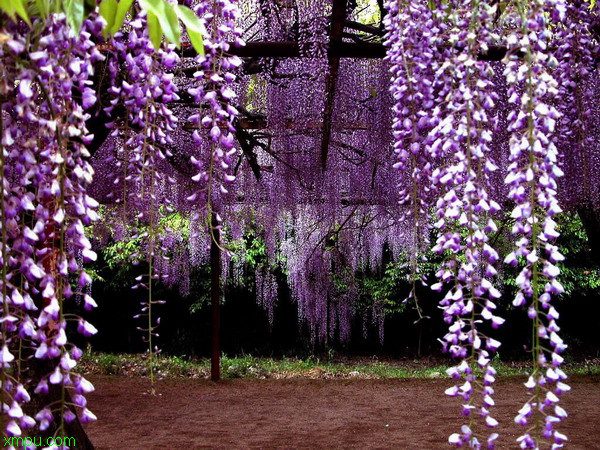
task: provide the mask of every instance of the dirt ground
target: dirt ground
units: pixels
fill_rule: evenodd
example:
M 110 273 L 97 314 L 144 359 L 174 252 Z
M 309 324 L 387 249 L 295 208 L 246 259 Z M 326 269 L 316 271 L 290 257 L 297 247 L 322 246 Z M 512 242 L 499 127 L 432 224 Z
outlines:
M 97 391 L 89 396 L 89 407 L 100 419 L 85 428 L 97 449 L 287 448 L 366 448 L 427 449 L 448 448 L 447 435 L 457 431 L 461 423 L 459 400 L 443 396 L 444 389 L 452 384 L 448 379 L 416 380 L 277 380 L 239 379 L 215 383 L 205 380 L 173 379 L 157 383 L 159 396 L 147 395 L 148 380 L 114 376 L 91 376 Z M 578 377 L 570 380 L 572 391 L 563 395 L 561 403 L 570 415 L 559 428 L 571 439 L 566 449 L 600 449 L 600 377 Z M 522 378 L 508 378 L 496 382 L 496 417 L 500 422 L 498 448 L 517 448 L 514 442 L 520 430 L 512 419 L 526 397 Z

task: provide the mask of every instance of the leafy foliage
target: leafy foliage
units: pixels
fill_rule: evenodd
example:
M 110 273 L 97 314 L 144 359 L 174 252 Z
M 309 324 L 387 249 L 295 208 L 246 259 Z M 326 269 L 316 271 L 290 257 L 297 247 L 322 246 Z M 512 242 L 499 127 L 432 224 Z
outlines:
M 114 35 L 123 25 L 126 15 L 132 6 L 133 0 L 123 0 L 119 1 L 115 0 L 103 0 L 99 6 L 99 13 L 107 22 L 103 31 L 105 38 L 109 35 Z
M 583 227 L 583 223 L 576 213 L 565 213 L 557 217 L 558 229 L 561 235 L 557 243 L 560 247 L 562 253 L 566 256 L 565 261 L 559 264 L 560 270 L 559 280 L 564 288 L 564 293 L 559 297 L 559 301 L 575 301 L 581 296 L 599 295 L 600 287 L 600 268 L 598 260 L 592 252 L 589 245 L 589 239 Z M 501 272 L 502 282 L 507 290 L 504 294 L 509 297 L 514 295 L 517 284 L 516 279 L 518 271 L 512 268 L 507 268 Z M 509 242 L 503 242 L 507 236 L 499 235 L 498 248 L 507 248 Z
M 174 4 L 166 0 L 138 0 L 134 5 L 134 0 L 102 0 L 99 5 L 99 12 L 106 22 L 103 32 L 105 37 L 115 34 L 123 26 L 127 14 L 134 8 L 139 7 L 148 14 L 148 26 L 150 35 L 155 48 L 159 48 L 163 38 L 179 47 L 181 39 L 181 21 L 193 47 L 200 55 L 204 55 L 204 45 L 203 38 L 208 33 L 195 13 L 187 6 Z M 31 24 L 31 18 L 40 17 L 44 19 L 51 13 L 65 12 L 68 24 L 77 32 L 80 30 L 83 22 L 94 10 L 96 6 L 96 0 L 0 0 L 0 11 L 5 12 L 15 21 L 19 17 Z

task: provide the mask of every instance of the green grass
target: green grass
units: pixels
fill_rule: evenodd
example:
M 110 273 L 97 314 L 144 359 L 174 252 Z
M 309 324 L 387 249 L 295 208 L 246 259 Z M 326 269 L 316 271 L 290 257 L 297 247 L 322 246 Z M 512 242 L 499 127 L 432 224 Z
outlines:
M 272 359 L 248 356 L 236 357 L 224 357 L 221 362 L 222 378 L 261 378 L 280 379 L 293 378 L 348 379 L 356 378 L 365 379 L 430 378 L 448 378 L 445 372 L 449 365 L 448 361 L 423 359 L 386 360 L 382 361 L 372 358 L 344 358 L 325 360 L 314 358 L 301 359 L 293 358 Z M 147 362 L 143 356 L 138 354 L 117 354 L 99 353 L 86 351 L 80 362 L 79 369 L 85 373 L 109 375 L 142 376 L 147 375 Z M 208 378 L 210 373 L 210 361 L 206 359 L 187 359 L 179 357 L 158 355 L 154 360 L 155 373 L 162 378 Z M 600 359 L 587 360 L 568 362 L 563 369 L 570 375 L 589 375 L 600 376 Z M 526 362 L 502 362 L 496 361 L 494 365 L 500 377 L 527 375 L 529 366 Z

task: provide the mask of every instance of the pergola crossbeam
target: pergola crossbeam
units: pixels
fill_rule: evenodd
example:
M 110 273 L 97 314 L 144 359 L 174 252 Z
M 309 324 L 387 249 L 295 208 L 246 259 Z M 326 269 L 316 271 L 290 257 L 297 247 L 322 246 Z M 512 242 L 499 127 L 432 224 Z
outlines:
M 246 43 L 245 47 L 236 47 L 232 44 L 228 53 L 242 57 L 289 58 L 300 58 L 305 57 L 300 50 L 299 42 L 291 41 L 281 41 L 277 42 L 267 41 L 255 41 Z M 368 42 L 344 42 L 340 40 L 330 42 L 327 54 L 329 58 L 363 58 L 380 59 L 386 57 L 386 49 L 382 43 Z M 478 59 L 482 61 L 500 61 L 505 57 L 507 50 L 506 46 L 494 45 L 490 45 L 487 52 L 483 52 L 478 55 Z M 196 56 L 195 50 L 190 46 L 184 46 L 183 52 L 183 56 L 188 57 Z
M 293 41 L 252 41 L 247 43 L 242 47 L 236 47 L 231 44 L 229 54 L 244 57 L 287 58 L 298 58 L 305 57 L 300 50 L 299 42 Z M 328 51 L 328 57 L 351 58 L 373 58 L 378 59 L 385 57 L 385 49 L 383 45 L 378 43 L 362 42 L 344 42 L 340 41 L 330 43 Z M 190 45 L 184 46 L 182 53 L 184 57 L 192 57 L 197 55 L 195 51 Z

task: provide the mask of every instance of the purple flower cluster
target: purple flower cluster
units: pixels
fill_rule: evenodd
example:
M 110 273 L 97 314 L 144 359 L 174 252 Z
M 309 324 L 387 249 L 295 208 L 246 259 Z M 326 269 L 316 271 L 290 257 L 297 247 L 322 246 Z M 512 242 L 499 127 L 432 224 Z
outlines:
M 158 51 L 154 49 L 147 33 L 145 13 L 130 22 L 131 30 L 128 34 L 116 33 L 110 42 L 113 46 L 108 66 L 112 82 L 108 92 L 114 96 L 109 107 L 105 108 L 106 112 L 115 115 L 116 120 L 107 126 L 114 128 L 112 135 L 119 140 L 114 157 L 116 170 L 113 182 L 116 194 L 110 195 L 116 204 L 120 204 L 125 223 L 132 215 L 140 219 L 148 219 L 148 203 L 159 200 L 150 192 L 157 183 L 173 183 L 159 170 L 168 156 L 172 156 L 168 147 L 173 141 L 170 134 L 176 127 L 178 120 L 167 105 L 170 101 L 179 100 L 173 74 L 168 72 L 176 66 L 179 60 L 172 44 Z M 165 198 L 160 200 L 170 206 L 170 200 Z
M 160 272 L 161 262 L 168 258 L 169 249 L 164 241 L 166 234 L 161 232 L 160 221 L 166 212 L 173 211 L 170 200 L 162 187 L 176 182 L 168 175 L 166 159 L 172 155 L 168 147 L 174 143 L 171 134 L 176 128 L 178 119 L 168 106 L 169 102 L 179 99 L 173 73 L 169 73 L 178 63 L 179 59 L 171 43 L 158 50 L 154 49 L 148 34 L 145 12 L 141 14 L 129 23 L 131 30 L 126 35 L 118 31 L 110 42 L 114 48 L 109 63 L 112 85 L 108 92 L 115 95 L 106 111 L 113 115 L 115 110 L 124 109 L 126 114 L 119 114 L 118 119 L 109 125 L 114 128 L 113 137 L 121 141 L 115 156 L 117 172 L 113 183 L 122 194 L 115 199 L 115 203 L 120 204 L 121 217 L 124 225 L 132 220 L 145 228 L 130 237 L 141 239 L 142 253 L 133 255 L 134 259 L 145 259 L 148 266 L 148 273 L 137 278 L 133 289 L 142 288 L 147 291 L 147 297 L 141 302 L 142 312 L 135 317 L 144 319 L 145 325 L 139 329 L 145 333 L 149 348 L 148 360 L 151 383 L 154 382 L 152 358 L 156 349 L 152 343 L 159 321 L 153 318 L 153 306 L 164 302 L 153 298 L 153 283 L 166 275 Z
M 586 99 L 593 102 L 589 86 L 597 82 L 593 80 L 597 58 L 600 54 L 598 43 L 594 43 L 592 32 L 595 12 L 586 1 L 567 2 L 563 25 L 555 30 L 553 41 L 559 43 L 554 53 L 559 65 L 552 70 L 553 77 L 559 82 L 557 99 L 554 103 L 561 114 L 557 127 L 563 131 L 555 137 L 555 141 L 560 153 L 568 156 L 563 167 L 566 173 L 565 181 L 575 176 L 581 177 L 581 183 L 572 183 L 564 182 L 560 187 L 563 194 L 567 194 L 567 201 L 586 205 L 586 207 L 596 207 L 600 199 L 599 184 L 595 182 L 594 155 L 593 149 L 597 141 L 590 129 L 590 118 L 594 116 L 592 110 L 586 106 Z
M 405 206 L 404 216 L 400 219 L 408 223 L 412 232 L 412 245 L 407 250 L 411 267 L 413 286 L 410 296 L 416 298 L 415 282 L 419 277 L 418 259 L 429 243 L 428 210 L 431 205 L 432 193 L 430 180 L 432 168 L 431 160 L 427 151 L 427 136 L 432 127 L 433 119 L 432 115 L 435 97 L 433 87 L 437 65 L 436 33 L 439 29 L 433 12 L 425 1 L 416 0 L 401 5 L 393 0 L 386 3 L 387 14 L 384 19 L 387 32 L 385 44 L 388 48 L 386 59 L 391 64 L 390 71 L 392 75 L 390 90 L 394 99 L 393 116 L 394 151 L 399 157 L 393 168 L 398 169 L 400 183 L 400 203 Z
M 443 21 L 439 12 L 432 11 L 427 2 L 414 1 L 403 4 L 388 1 L 386 18 L 388 58 L 392 63 L 392 92 L 394 96 L 394 121 L 395 151 L 400 157 L 395 167 L 403 170 L 412 182 L 402 193 L 402 201 L 410 204 L 414 232 L 421 237 L 427 229 L 428 201 L 434 190 L 440 196 L 436 206 L 438 220 L 434 225 L 441 233 L 432 251 L 445 255 L 445 261 L 437 274 L 440 281 L 431 287 L 441 291 L 444 284 L 452 285 L 441 302 L 445 321 L 452 325 L 444 338 L 444 348 L 463 362 L 447 371 L 454 378 L 463 380 L 461 384 L 448 389 L 446 394 L 464 398 L 463 413 L 470 422 L 448 439 L 451 444 L 460 445 L 467 444 L 478 449 L 485 441 L 491 448 L 498 434 L 493 432 L 488 438 L 474 426 L 478 417 L 491 429 L 498 424 L 488 410 L 494 405 L 492 384 L 496 373 L 489 362 L 500 343 L 478 330 L 478 325 L 486 320 L 495 328 L 505 321 L 494 313 L 500 292 L 492 285 L 498 254 L 490 245 L 488 234 L 497 231 L 493 216 L 501 209 L 489 194 L 490 174 L 497 169 L 490 156 L 491 128 L 490 116 L 497 100 L 492 80 L 494 73 L 489 63 L 478 61 L 478 53 L 487 50 L 488 44 L 496 37 L 488 27 L 495 10 L 490 4 L 480 3 L 474 11 L 471 2 L 460 3 Z M 440 37 L 451 43 L 452 47 L 440 48 Z M 410 251 L 419 252 L 419 245 Z
M 278 292 L 277 279 L 268 266 L 257 267 L 255 274 L 255 290 L 257 303 L 264 308 L 267 313 L 270 325 L 273 325 L 275 307 L 278 297 Z
M 233 89 L 233 84 L 236 78 L 234 72 L 241 64 L 241 60 L 236 56 L 226 55 L 232 41 L 234 45 L 245 45 L 241 38 L 242 31 L 236 24 L 239 14 L 237 2 L 226 0 L 201 0 L 194 10 L 209 33 L 204 40 L 206 52 L 204 56 L 198 56 L 197 61 L 199 68 L 194 74 L 197 85 L 187 91 L 203 109 L 189 118 L 190 122 L 198 127 L 192 134 L 198 153 L 190 159 L 197 173 L 191 179 L 200 186 L 188 199 L 197 206 L 198 211 L 192 220 L 198 220 L 203 213 L 208 217 L 207 228 L 209 228 L 216 196 L 228 194 L 227 186 L 236 179 L 231 170 L 233 156 L 237 151 L 234 147 L 234 137 L 235 129 L 233 123 L 238 113 L 233 103 L 237 95 Z
M 527 427 L 524 434 L 517 439 L 521 448 L 538 448 L 544 438 L 553 440 L 553 448 L 561 448 L 567 437 L 554 428 L 567 414 L 558 404 L 560 394 L 570 389 L 564 382 L 566 375 L 560 368 L 566 346 L 558 334 L 558 313 L 551 303 L 552 296 L 563 293 L 563 287 L 557 279 L 560 270 L 557 264 L 564 259 L 557 246 L 552 243 L 558 236 L 554 216 L 562 211 L 557 200 L 557 180 L 562 174 L 558 161 L 558 151 L 554 143 L 557 122 L 561 116 L 551 102 L 558 93 L 558 84 L 550 72 L 559 63 L 548 50 L 552 37 L 548 20 L 558 22 L 564 19 L 565 5 L 559 1 L 532 1 L 522 14 L 514 18 L 517 28 L 508 38 L 509 54 L 505 74 L 509 87 L 509 102 L 515 106 L 508 116 L 510 136 L 510 162 L 505 182 L 509 187 L 508 197 L 516 204 L 510 216 L 515 220 L 512 232 L 519 237 L 516 249 L 505 258 L 506 264 L 523 266 L 516 280 L 518 291 L 513 303 L 516 307 L 525 306 L 534 328 L 532 347 L 534 362 L 533 372 L 525 385 L 530 393 L 529 399 L 515 418 L 515 422 Z M 518 51 L 525 55 L 522 60 L 514 56 Z
M 489 3 L 480 2 L 475 10 L 470 1 L 460 3 L 450 16 L 452 26 L 447 29 L 448 41 L 454 46 L 445 51 L 444 61 L 438 72 L 438 85 L 444 85 L 440 92 L 443 96 L 436 106 L 445 114 L 429 134 L 432 141 L 429 149 L 432 154 L 442 158 L 445 163 L 433 171 L 432 177 L 440 195 L 436 207 L 437 221 L 434 226 L 441 232 L 432 251 L 445 255 L 445 261 L 437 274 L 440 281 L 431 287 L 440 291 L 445 283 L 451 286 L 440 303 L 444 313 L 444 320 L 451 325 L 443 341 L 445 349 L 453 356 L 462 359 L 461 363 L 447 371 L 456 380 L 462 379 L 461 384 L 445 390 L 447 395 L 462 397 L 464 401 L 462 413 L 469 418 L 469 423 L 462 426 L 461 432 L 450 435 L 449 442 L 456 445 L 467 444 L 473 448 L 493 447 L 498 433 L 488 435 L 477 427 L 478 418 L 489 429 L 499 425 L 489 412 L 495 403 L 492 397 L 496 371 L 491 364 L 491 358 L 501 343 L 481 332 L 482 323 L 488 322 L 495 329 L 505 321 L 495 314 L 496 300 L 502 296 L 492 281 L 497 272 L 494 265 L 500 257 L 490 243 L 489 233 L 496 232 L 494 217 L 501 208 L 490 196 L 490 176 L 497 168 L 491 156 L 491 114 L 497 100 L 492 79 L 494 73 L 489 63 L 477 60 L 479 53 L 486 51 L 495 37 L 490 27 L 495 8 Z
M 8 24 L 8 38 L 0 47 L 3 63 L 0 72 L 0 129 L 2 140 L 0 155 L 0 183 L 3 195 L 0 200 L 2 244 L 1 258 L 2 274 L 0 287 L 2 291 L 1 315 L 3 344 L 0 352 L 2 416 L 6 435 L 17 436 L 37 423 L 43 431 L 56 419 L 59 431 L 79 413 L 82 421 L 94 420 L 95 416 L 86 407 L 85 394 L 93 390 L 93 385 L 72 371 L 83 352 L 67 340 L 67 321 L 74 321 L 80 333 L 89 337 L 97 330 L 83 318 L 64 314 L 64 303 L 82 293 L 84 309 L 89 310 L 96 306 L 94 300 L 82 291 L 92 280 L 79 263 L 97 259 L 83 228 L 98 218 L 95 209 L 99 204 L 85 193 L 94 173 L 85 146 L 92 139 L 84 125 L 89 116 L 85 111 L 97 101 L 90 87 L 94 64 L 103 58 L 92 41 L 100 35 L 103 22 L 93 17 L 85 21 L 81 33 L 75 36 L 67 25 L 64 15 L 52 15 L 44 22 L 38 23 L 39 33 L 24 38 L 18 24 Z M 58 385 L 63 393 L 61 402 L 53 402 L 33 417 L 26 415 L 21 406 L 31 399 L 30 388 L 21 376 L 21 362 L 30 357 L 52 361 L 55 367 L 50 374 L 45 374 L 34 388 L 35 395 L 47 395 L 50 385 Z M 65 390 L 70 391 L 74 404 L 65 404 Z

